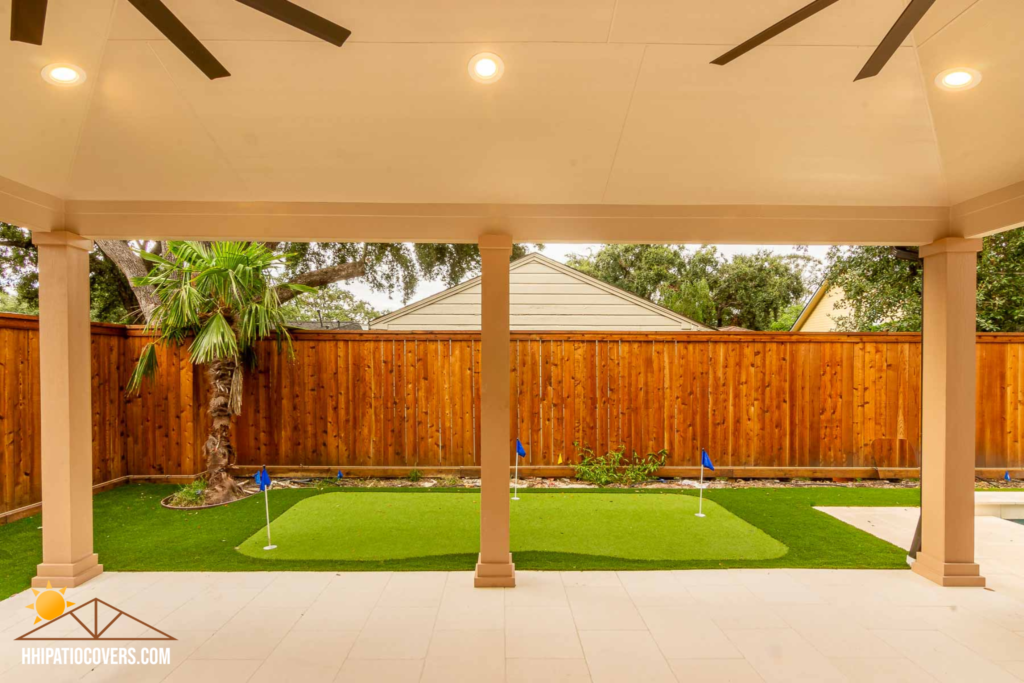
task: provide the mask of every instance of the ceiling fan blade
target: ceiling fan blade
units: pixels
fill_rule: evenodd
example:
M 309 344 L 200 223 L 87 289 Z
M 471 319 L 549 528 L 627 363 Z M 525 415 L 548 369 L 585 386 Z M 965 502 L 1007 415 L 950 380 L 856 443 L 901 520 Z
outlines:
M 839 0 L 816 0 L 782 20 L 714 60 L 710 63 L 718 65 L 725 65 L 783 32 L 832 5 Z
M 131 4 L 173 44 L 205 74 L 210 80 L 230 76 L 228 71 L 164 4 L 161 0 L 128 0 Z
M 47 6 L 47 0 L 13 0 L 12 4 L 10 37 L 11 41 L 23 42 L 42 46 Z
M 237 0 L 241 3 L 307 33 L 339 47 L 343 45 L 352 33 L 348 30 L 287 0 Z
M 912 0 L 887 34 L 854 80 L 856 81 L 872 77 L 878 74 L 907 37 L 935 2 L 935 0 Z

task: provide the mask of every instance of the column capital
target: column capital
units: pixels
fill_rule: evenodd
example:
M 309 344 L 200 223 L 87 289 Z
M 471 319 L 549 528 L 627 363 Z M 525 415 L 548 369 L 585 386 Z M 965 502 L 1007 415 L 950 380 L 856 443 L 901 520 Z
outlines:
M 62 246 L 80 249 L 87 252 L 91 251 L 93 247 L 93 241 L 80 235 L 64 231 L 54 231 L 46 232 L 32 231 L 32 242 L 38 246 Z
M 495 233 L 481 234 L 478 239 L 478 244 L 480 249 L 499 249 L 511 251 L 513 244 L 511 235 Z
M 920 247 L 918 255 L 922 258 L 926 258 L 937 255 L 949 253 L 977 253 L 982 250 L 983 242 L 981 238 L 973 238 L 947 237 L 937 240 L 930 244 Z

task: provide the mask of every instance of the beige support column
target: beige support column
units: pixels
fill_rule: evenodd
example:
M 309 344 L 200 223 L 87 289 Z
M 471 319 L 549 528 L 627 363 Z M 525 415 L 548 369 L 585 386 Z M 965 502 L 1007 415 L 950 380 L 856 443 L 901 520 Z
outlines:
M 480 236 L 479 243 L 482 261 L 481 386 L 481 502 L 480 555 L 474 582 L 475 587 L 514 587 L 515 575 L 510 550 L 510 498 L 509 493 L 510 471 L 510 409 L 509 360 L 510 338 L 509 301 L 509 261 L 513 242 L 509 235 L 492 234 Z
M 980 239 L 945 238 L 921 248 L 920 254 L 924 260 L 924 318 L 922 372 L 923 401 L 922 498 L 922 546 L 912 570 L 942 586 L 985 586 L 974 558 L 975 390 L 976 359 L 975 355 L 977 254 L 983 245 Z
M 60 587 L 75 587 L 103 572 L 93 548 L 91 384 L 89 255 L 93 242 L 67 232 L 37 233 L 32 236 L 38 252 L 40 315 L 39 319 L 42 476 L 43 563 L 38 566 L 32 586 L 45 587 L 48 582 Z

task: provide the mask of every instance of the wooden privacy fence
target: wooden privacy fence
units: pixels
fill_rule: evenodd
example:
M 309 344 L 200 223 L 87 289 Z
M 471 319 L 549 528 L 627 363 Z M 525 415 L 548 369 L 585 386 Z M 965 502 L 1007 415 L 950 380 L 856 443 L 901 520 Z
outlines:
M 921 337 L 911 334 L 679 333 L 514 333 L 510 357 L 512 439 L 519 437 L 527 449 L 526 472 L 563 475 L 578 458 L 575 443 L 603 452 L 624 444 L 628 452 L 668 451 L 666 475 L 694 475 L 702 446 L 710 452 L 720 474 L 736 476 L 912 476 L 920 460 Z M 296 331 L 292 362 L 269 342 L 258 347 L 258 367 L 246 375 L 243 413 L 235 423 L 234 438 L 241 470 L 261 465 L 319 475 L 337 471 L 384 475 L 443 469 L 473 474 L 480 461 L 480 334 L 476 333 L 319 332 Z M 207 430 L 205 373 L 190 364 L 185 347 L 162 350 L 157 380 L 132 397 L 123 390 L 146 337 L 140 329 L 96 324 L 92 336 L 94 481 L 98 484 L 133 477 L 189 477 L 203 470 L 202 446 Z M 0 315 L 0 515 L 40 501 L 38 325 L 34 318 Z M 977 466 L 990 476 L 1024 469 L 1024 375 L 1024 335 L 978 335 Z

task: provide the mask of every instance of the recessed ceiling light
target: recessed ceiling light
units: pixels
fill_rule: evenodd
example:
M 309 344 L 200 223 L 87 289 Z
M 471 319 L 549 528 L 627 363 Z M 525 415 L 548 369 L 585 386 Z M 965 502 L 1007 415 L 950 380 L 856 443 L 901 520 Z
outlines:
M 474 56 L 469 63 L 469 74 L 475 81 L 487 84 L 495 82 L 500 79 L 504 71 L 504 64 L 500 57 L 492 53 L 481 53 Z
M 955 68 L 944 71 L 936 77 L 935 81 L 938 87 L 946 90 L 955 91 L 971 89 L 979 84 L 981 80 L 981 73 L 974 69 L 966 68 Z
M 78 85 L 86 80 L 86 74 L 84 70 L 72 64 L 52 64 L 45 67 L 41 73 L 44 80 L 51 84 L 61 86 L 71 86 Z

